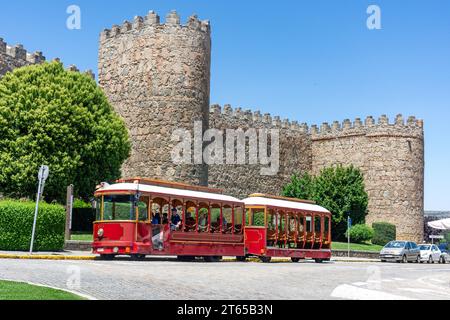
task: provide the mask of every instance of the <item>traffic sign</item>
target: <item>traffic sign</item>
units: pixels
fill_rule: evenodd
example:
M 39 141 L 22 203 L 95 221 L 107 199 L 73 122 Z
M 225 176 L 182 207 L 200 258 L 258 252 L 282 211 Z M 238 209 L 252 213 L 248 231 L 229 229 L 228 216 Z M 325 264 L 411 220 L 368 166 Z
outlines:
M 42 166 L 41 166 L 39 171 L 38 176 L 39 181 L 45 182 L 47 179 L 49 175 L 49 167 L 44 165 Z

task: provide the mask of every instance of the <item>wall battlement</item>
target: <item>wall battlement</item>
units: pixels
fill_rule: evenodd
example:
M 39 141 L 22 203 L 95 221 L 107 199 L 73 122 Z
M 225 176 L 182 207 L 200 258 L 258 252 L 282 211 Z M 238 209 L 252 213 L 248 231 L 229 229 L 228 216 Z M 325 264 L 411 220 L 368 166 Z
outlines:
M 44 62 L 46 58 L 44 57 L 42 52 L 38 51 L 31 53 L 27 52 L 24 48 L 22 44 L 17 44 L 13 46 L 8 45 L 1 37 L 0 40 L 0 54 L 5 54 L 15 59 L 25 61 L 31 64 L 35 64 L 39 63 Z
M 209 35 L 211 30 L 209 20 L 200 21 L 197 15 L 190 16 L 185 24 L 181 24 L 181 20 L 180 17 L 176 11 L 172 11 L 166 15 L 165 23 L 161 23 L 160 16 L 153 11 L 151 11 L 144 17 L 140 16 L 136 16 L 132 22 L 126 20 L 120 25 L 114 25 L 109 29 L 104 29 L 100 35 L 101 41 L 105 41 L 108 39 L 117 37 L 123 34 L 138 32 L 146 28 L 158 28 L 168 30 L 175 28 L 178 29 L 188 29 L 205 32 Z
M 278 116 L 273 116 L 268 113 L 263 115 L 259 110 L 255 111 L 248 109 L 244 110 L 240 107 L 234 108 L 228 104 L 222 106 L 215 104 L 210 107 L 210 117 L 215 118 L 222 118 L 222 121 L 232 123 L 238 121 L 242 121 L 247 123 L 249 127 L 260 127 L 286 129 L 311 135 L 313 140 L 328 139 L 339 137 L 359 135 L 389 135 L 407 137 L 423 138 L 423 120 L 419 120 L 412 116 L 408 117 L 406 122 L 401 114 L 397 115 L 394 122 L 392 124 L 386 115 L 382 115 L 376 122 L 373 116 L 367 116 L 364 122 L 360 118 L 356 118 L 353 122 L 346 118 L 342 123 L 338 121 L 334 121 L 331 125 L 325 121 L 321 126 L 313 125 L 310 127 L 305 123 L 301 123 L 287 119 L 282 119 Z

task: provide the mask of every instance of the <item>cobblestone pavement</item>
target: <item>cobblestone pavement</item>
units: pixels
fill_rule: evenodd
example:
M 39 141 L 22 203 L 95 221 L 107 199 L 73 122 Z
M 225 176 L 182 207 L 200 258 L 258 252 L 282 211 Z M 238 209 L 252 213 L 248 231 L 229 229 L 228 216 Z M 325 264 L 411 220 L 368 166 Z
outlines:
M 254 299 L 417 299 L 450 299 L 450 264 L 398 264 L 333 262 L 320 264 L 312 262 L 267 264 L 250 262 L 245 263 L 231 262 L 212 263 L 194 262 L 180 262 L 168 259 L 149 259 L 139 262 L 126 260 L 106 261 L 75 261 L 17 260 L 0 260 L 0 279 L 26 281 L 70 290 L 99 299 L 168 299 L 172 300 L 191 299 L 197 300 L 220 299 L 235 299 L 239 300 Z

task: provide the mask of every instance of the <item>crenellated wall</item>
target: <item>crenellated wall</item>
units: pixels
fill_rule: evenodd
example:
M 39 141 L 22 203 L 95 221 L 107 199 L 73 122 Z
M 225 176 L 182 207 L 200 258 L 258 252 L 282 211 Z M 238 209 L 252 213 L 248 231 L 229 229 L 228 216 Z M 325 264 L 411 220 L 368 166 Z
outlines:
M 201 21 L 195 16 L 191 16 L 185 25 L 181 24 L 179 15 L 175 11 L 168 13 L 164 25 L 160 21 L 160 17 L 151 10 L 146 17 L 135 17 L 133 22 L 125 21 L 121 26 L 115 25 L 109 30 L 104 30 L 100 37 L 99 62 L 99 83 L 118 113 L 123 117 L 128 127 L 132 141 L 132 155 L 123 167 L 123 176 L 146 176 L 169 180 L 177 180 L 203 185 L 207 184 L 207 166 L 203 164 L 176 165 L 171 162 L 171 152 L 177 143 L 171 140 L 172 132 L 178 128 L 188 129 L 193 136 L 194 121 L 202 121 L 204 130 L 209 126 L 209 105 L 211 49 L 210 26 L 208 21 Z
M 369 201 L 367 222 L 370 226 L 374 222 L 384 221 L 394 223 L 397 227 L 397 235 L 399 239 L 408 239 L 421 242 L 423 237 L 424 183 L 424 141 L 423 122 L 412 117 L 405 121 L 401 115 L 397 116 L 394 122 L 390 123 L 387 117 L 383 114 L 376 123 L 374 117 L 367 117 L 364 124 L 361 119 L 357 119 L 353 122 L 347 119 L 343 123 L 335 122 L 331 125 L 324 123 L 319 129 L 316 125 L 311 127 L 312 151 L 312 163 L 313 173 L 317 174 L 322 168 L 338 164 L 348 165 L 352 164 L 361 169 L 364 174 L 366 187 L 369 197 Z
M 293 172 L 311 172 L 311 141 L 306 123 L 299 125 L 297 121 L 281 120 L 278 116 L 273 117 L 269 114 L 262 115 L 259 111 L 253 112 L 249 110 L 244 111 L 240 108 L 233 109 L 229 104 L 222 107 L 213 104 L 210 115 L 210 128 L 223 130 L 226 136 L 227 129 L 242 129 L 244 132 L 251 128 L 258 129 L 279 129 L 279 170 L 273 175 L 261 175 L 261 168 L 267 168 L 275 164 L 261 164 L 260 157 L 256 164 L 250 164 L 248 141 L 245 153 L 246 164 L 209 165 L 208 181 L 211 186 L 223 188 L 232 195 L 243 198 L 252 193 L 262 192 L 274 194 L 280 194 L 283 186 L 288 183 Z M 270 137 L 274 137 L 268 130 L 268 146 L 266 154 L 269 155 L 272 146 Z M 258 146 L 259 153 L 264 150 Z
M 0 78 L 7 73 L 17 68 L 29 65 L 41 63 L 45 61 L 45 58 L 41 52 L 28 53 L 24 48 L 23 45 L 19 44 L 13 46 L 9 46 L 1 37 L 0 39 Z

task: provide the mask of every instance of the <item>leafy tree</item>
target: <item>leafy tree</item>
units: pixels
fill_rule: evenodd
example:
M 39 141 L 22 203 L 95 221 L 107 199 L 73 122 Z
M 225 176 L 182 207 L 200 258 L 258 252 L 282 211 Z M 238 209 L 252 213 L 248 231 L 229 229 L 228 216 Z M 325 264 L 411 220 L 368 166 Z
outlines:
M 365 190 L 364 179 L 360 170 L 352 166 L 346 167 L 340 165 L 335 167 L 326 168 L 321 171 L 319 175 L 314 177 L 306 173 L 300 179 L 296 174 L 292 178 L 291 183 L 284 187 L 282 195 L 296 198 L 313 200 L 318 204 L 328 209 L 333 214 L 332 225 L 333 240 L 344 240 L 347 227 L 347 218 L 349 214 L 354 224 L 361 224 L 365 223 L 365 217 L 367 214 L 368 196 Z
M 129 154 L 130 145 L 126 128 L 122 120 L 115 114 L 106 97 L 93 79 L 84 74 L 64 70 L 61 63 L 54 62 L 17 69 L 0 79 L 0 191 L 7 196 L 31 198 L 36 194 L 37 172 L 40 165 L 47 164 L 50 168 L 50 175 L 45 188 L 46 201 L 57 200 L 61 201 L 65 198 L 66 186 L 73 183 L 79 196 L 86 198 L 91 194 L 98 182 L 120 178 L 120 167 Z
M 353 243 L 358 243 L 360 244 L 365 243 L 371 240 L 374 236 L 374 230 L 370 227 L 364 224 L 357 224 L 359 225 L 355 225 L 350 228 L 350 238 Z M 345 233 L 345 235 L 348 239 L 348 229 Z

